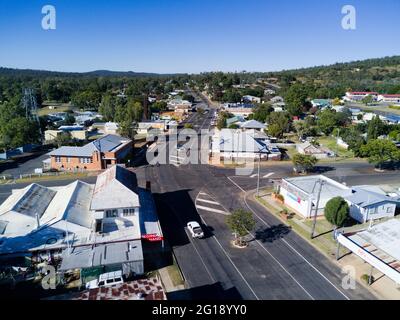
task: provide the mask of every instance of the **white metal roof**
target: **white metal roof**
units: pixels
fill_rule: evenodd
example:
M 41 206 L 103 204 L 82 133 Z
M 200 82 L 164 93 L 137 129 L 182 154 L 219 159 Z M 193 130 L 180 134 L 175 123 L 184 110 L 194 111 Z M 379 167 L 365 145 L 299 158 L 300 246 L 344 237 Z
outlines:
M 132 172 L 118 165 L 116 165 L 99 175 L 97 179 L 91 203 L 91 210 L 101 210 L 121 208 L 125 208 L 140 207 L 139 199 L 138 195 L 135 191 L 137 187 L 136 175 Z

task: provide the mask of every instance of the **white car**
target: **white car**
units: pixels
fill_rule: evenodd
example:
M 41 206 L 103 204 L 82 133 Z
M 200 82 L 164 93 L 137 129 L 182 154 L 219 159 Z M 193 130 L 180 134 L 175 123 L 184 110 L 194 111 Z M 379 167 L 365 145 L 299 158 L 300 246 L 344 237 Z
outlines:
M 93 280 L 87 283 L 86 284 L 86 289 L 91 290 L 89 289 L 94 289 L 98 288 L 111 286 L 124 283 L 124 281 L 122 276 L 122 272 L 121 270 L 119 271 L 112 272 L 101 274 L 98 279 Z
M 204 237 L 204 233 L 199 223 L 194 221 L 187 223 L 187 227 L 193 238 L 202 238 Z

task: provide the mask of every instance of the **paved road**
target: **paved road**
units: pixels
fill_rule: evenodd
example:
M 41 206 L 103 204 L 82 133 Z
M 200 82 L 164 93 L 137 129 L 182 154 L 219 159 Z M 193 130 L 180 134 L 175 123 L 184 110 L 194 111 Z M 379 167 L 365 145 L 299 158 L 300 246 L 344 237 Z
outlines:
M 351 292 L 345 292 L 341 287 L 341 273 L 339 268 L 329 261 L 311 246 L 282 225 L 270 214 L 254 203 L 246 202 L 243 190 L 230 180 L 225 169 L 218 169 L 203 165 L 178 165 L 162 165 L 158 167 L 147 167 L 145 171 L 146 180 L 152 181 L 163 229 L 173 248 L 179 264 L 187 280 L 193 298 L 202 299 L 216 298 L 270 299 L 374 299 L 362 286 Z M 231 243 L 232 235 L 225 222 L 226 214 L 237 208 L 246 208 L 252 210 L 257 219 L 257 227 L 254 239 L 246 250 L 234 248 Z M 193 220 L 202 223 L 206 231 L 206 239 L 192 240 L 186 233 L 184 228 L 187 222 Z M 189 120 L 204 127 L 209 124 L 202 116 L 198 115 Z M 268 168 L 261 172 L 270 173 Z M 288 169 L 282 168 L 282 173 Z
M 7 162 L 0 165 L 0 175 L 11 175 L 17 177 L 22 174 L 29 174 L 33 173 L 36 168 L 43 168 L 43 161 L 49 157 L 46 152 L 45 154 L 39 153 L 28 157 L 22 158 L 17 161 L 16 160 Z
M 321 173 L 341 183 L 351 186 L 367 184 L 379 185 L 380 184 L 400 184 L 400 170 L 380 172 L 376 172 L 373 166 L 365 161 L 358 161 L 356 162 L 339 162 L 325 163 L 317 168 L 319 171 L 310 174 L 316 174 Z M 261 187 L 268 185 L 271 180 L 278 180 L 283 178 L 296 176 L 293 172 L 293 167 L 291 163 L 282 163 L 264 164 L 260 170 L 260 183 Z M 241 175 L 234 171 L 236 169 L 214 168 L 218 173 L 228 176 L 246 190 L 251 190 L 256 188 L 257 184 L 257 164 L 255 164 L 254 171 L 246 175 Z

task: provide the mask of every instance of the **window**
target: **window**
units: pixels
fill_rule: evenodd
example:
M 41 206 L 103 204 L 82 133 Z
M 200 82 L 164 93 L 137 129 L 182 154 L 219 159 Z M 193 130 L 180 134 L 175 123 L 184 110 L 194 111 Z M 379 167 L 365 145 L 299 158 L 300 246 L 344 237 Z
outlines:
M 123 209 L 123 215 L 126 216 L 134 216 L 135 214 L 135 209 Z
M 71 162 L 71 158 L 69 157 L 67 157 L 67 163 L 70 163 Z
M 368 213 L 371 214 L 375 214 L 376 212 L 376 208 L 369 208 Z
M 55 158 L 56 163 L 61 163 L 61 157 L 57 156 Z
M 111 218 L 118 217 L 118 211 L 114 209 L 115 210 L 106 210 L 106 216 L 107 218 Z
M 388 214 L 389 213 L 392 213 L 393 211 L 393 207 L 388 206 L 386 210 Z
M 90 157 L 84 157 L 79 159 L 80 161 L 80 163 L 85 164 L 93 163 L 93 159 Z

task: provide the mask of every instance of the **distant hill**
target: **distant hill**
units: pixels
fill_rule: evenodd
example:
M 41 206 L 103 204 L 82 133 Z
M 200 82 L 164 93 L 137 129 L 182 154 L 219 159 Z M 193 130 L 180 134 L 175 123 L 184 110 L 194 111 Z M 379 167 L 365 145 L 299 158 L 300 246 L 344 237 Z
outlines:
M 78 73 L 80 72 L 66 72 L 50 71 L 42 70 L 24 69 L 20 69 L 8 68 L 0 67 L 0 76 L 30 77 L 124 77 L 128 78 L 151 77 L 165 77 L 178 75 L 180 74 L 165 74 L 151 73 L 139 72 L 127 71 L 129 72 L 121 71 L 99 70 L 88 72 Z

